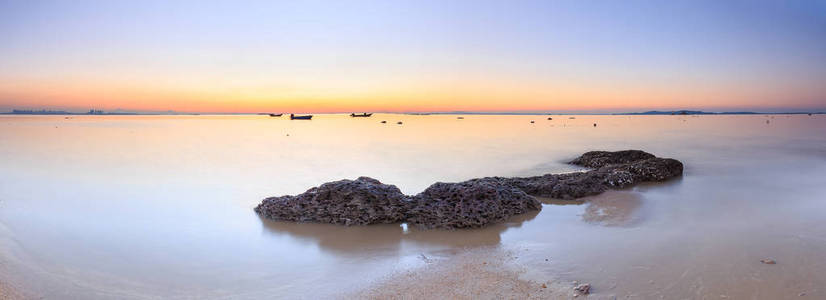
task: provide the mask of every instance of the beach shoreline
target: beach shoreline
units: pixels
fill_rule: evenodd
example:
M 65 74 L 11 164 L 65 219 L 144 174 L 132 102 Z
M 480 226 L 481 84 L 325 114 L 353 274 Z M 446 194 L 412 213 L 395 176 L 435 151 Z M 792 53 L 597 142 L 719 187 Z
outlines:
M 353 298 L 366 299 L 566 299 L 575 297 L 574 286 L 553 280 L 537 280 L 525 277 L 529 268 L 515 263 L 516 252 L 496 247 L 483 247 L 472 249 L 458 249 L 437 257 L 419 256 L 426 264 L 421 267 L 392 274 L 359 292 L 341 297 L 341 299 Z

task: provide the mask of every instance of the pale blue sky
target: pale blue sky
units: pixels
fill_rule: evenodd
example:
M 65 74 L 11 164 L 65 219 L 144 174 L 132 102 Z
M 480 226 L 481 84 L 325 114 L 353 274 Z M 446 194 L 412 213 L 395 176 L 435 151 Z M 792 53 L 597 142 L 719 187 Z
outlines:
M 635 93 L 639 86 L 660 87 L 651 93 L 681 93 L 697 87 L 705 89 L 698 101 L 664 99 L 658 107 L 691 108 L 749 109 L 826 108 L 826 1 L 291 1 L 285 2 L 143 1 L 1 1 L 0 10 L 0 107 L 17 107 L 28 102 L 63 108 L 70 102 L 52 102 L 37 93 L 47 83 L 81 84 L 106 79 L 125 86 L 134 81 L 137 88 L 179 90 L 196 93 L 198 84 L 220 86 L 220 90 L 204 89 L 203 93 L 225 98 L 231 90 L 282 86 L 298 97 L 322 97 L 336 94 L 355 102 L 360 94 L 355 90 L 390 85 L 409 90 L 421 78 L 421 89 L 445 92 L 432 86 L 476 77 L 481 82 L 503 82 L 509 89 L 523 81 L 532 83 L 527 89 L 541 89 L 543 82 L 565 88 L 633 86 Z M 99 98 L 86 103 L 75 97 L 78 106 L 101 105 Z M 459 101 L 474 101 L 477 96 L 455 97 Z M 588 103 L 587 109 L 599 108 L 599 103 Z M 572 98 L 558 101 L 598 101 Z M 639 109 L 649 107 L 650 102 L 640 102 Z M 556 100 L 549 99 L 550 110 Z

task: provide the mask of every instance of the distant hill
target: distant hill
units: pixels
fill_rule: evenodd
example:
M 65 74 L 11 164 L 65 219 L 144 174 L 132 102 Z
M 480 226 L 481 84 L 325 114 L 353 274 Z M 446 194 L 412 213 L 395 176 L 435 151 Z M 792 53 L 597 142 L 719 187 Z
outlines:
M 619 113 L 615 115 L 702 115 L 723 114 L 758 114 L 754 112 L 719 112 L 721 113 L 713 112 L 698 111 L 686 110 L 678 110 L 676 111 L 653 111 L 639 112 Z
M 107 112 L 100 110 L 91 109 L 87 112 L 73 112 L 58 110 L 47 110 L 43 109 L 39 110 L 27 110 L 15 109 L 10 112 L 0 112 L 0 114 L 25 115 L 137 115 L 143 113 L 134 112 L 130 112 L 124 111 L 119 109 L 112 112 Z
M 681 110 L 675 111 L 653 111 L 639 112 L 617 113 L 613 115 L 741 115 L 764 114 L 822 114 L 822 112 L 813 113 L 803 112 L 792 112 L 770 113 L 750 112 L 746 111 L 730 112 L 707 112 L 703 111 Z

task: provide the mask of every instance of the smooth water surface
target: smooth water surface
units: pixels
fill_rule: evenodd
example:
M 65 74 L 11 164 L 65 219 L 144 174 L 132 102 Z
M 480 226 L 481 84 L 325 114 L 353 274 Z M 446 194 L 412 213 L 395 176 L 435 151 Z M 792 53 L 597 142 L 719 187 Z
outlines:
M 400 271 L 418 268 L 431 258 L 449 260 L 454 253 L 479 248 L 505 249 L 517 253 L 517 263 L 530 267 L 528 276 L 541 280 L 591 282 L 594 294 L 647 298 L 796 298 L 802 294 L 813 299 L 826 297 L 826 115 L 643 116 L 475 116 L 377 114 L 369 118 L 317 114 L 310 122 L 260 116 L 0 116 L 0 279 L 32 296 L 50 299 L 79 298 L 260 298 L 264 297 L 303 298 L 330 297 L 360 290 Z M 423 231 L 392 225 L 358 227 L 274 222 L 260 219 L 251 209 L 264 197 L 298 193 L 327 181 L 368 176 L 399 187 L 405 193 L 414 195 L 436 181 L 451 182 L 486 176 L 525 176 L 579 170 L 564 163 L 586 151 L 637 149 L 680 160 L 686 165 L 684 177 L 661 184 L 647 184 L 578 201 L 545 200 L 544 210 L 479 230 Z M 776 266 L 759 263 L 765 257 L 777 260 Z

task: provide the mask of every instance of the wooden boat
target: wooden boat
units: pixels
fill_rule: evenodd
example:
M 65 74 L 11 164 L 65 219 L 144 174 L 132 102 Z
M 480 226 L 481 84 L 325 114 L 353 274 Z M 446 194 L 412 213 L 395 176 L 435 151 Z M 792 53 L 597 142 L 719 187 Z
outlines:
M 350 116 L 353 117 L 369 117 L 373 114 L 371 113 L 367 113 L 359 114 L 351 113 Z
M 297 116 L 293 114 L 290 114 L 290 119 L 293 120 L 311 120 L 312 116 L 313 115 L 306 115 L 300 116 L 302 115 Z
M 270 113 L 269 116 L 272 117 L 281 117 L 282 115 L 281 113 L 277 114 L 274 114 Z

